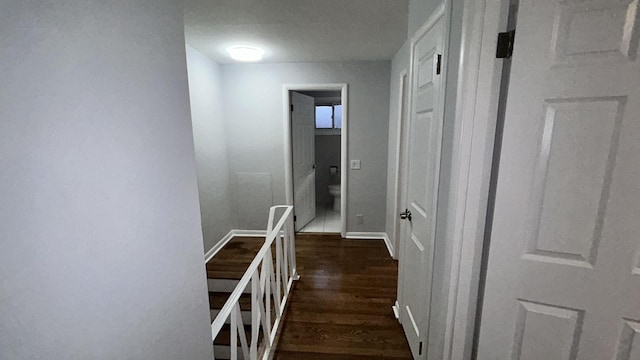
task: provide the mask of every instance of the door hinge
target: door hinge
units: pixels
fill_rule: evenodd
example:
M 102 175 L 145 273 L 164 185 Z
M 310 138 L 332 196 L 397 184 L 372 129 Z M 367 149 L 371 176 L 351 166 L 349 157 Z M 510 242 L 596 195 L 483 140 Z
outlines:
M 292 103 L 290 106 L 290 111 L 293 112 L 294 110 L 294 106 Z
M 502 32 L 498 34 L 498 40 L 497 45 L 496 58 L 504 59 L 505 58 L 509 58 L 513 55 L 515 35 L 515 29 L 507 32 Z
M 437 58 L 436 71 L 436 75 L 440 75 L 441 74 L 442 66 L 442 55 L 438 53 Z
M 297 218 L 294 214 L 294 222 L 298 221 L 297 220 Z
M 419 344 L 419 355 L 423 354 L 422 353 L 423 344 L 422 340 Z

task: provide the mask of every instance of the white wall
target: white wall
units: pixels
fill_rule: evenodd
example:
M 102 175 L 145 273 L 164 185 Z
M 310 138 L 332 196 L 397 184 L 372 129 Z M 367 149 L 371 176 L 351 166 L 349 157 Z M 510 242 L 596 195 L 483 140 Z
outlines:
M 227 234 L 233 227 L 235 220 L 232 216 L 231 207 L 229 174 L 227 160 L 227 144 L 226 127 L 223 108 L 221 70 L 219 65 L 193 48 L 187 45 L 187 59 L 190 99 L 196 159 L 198 170 L 198 181 L 202 227 L 205 251 L 209 250 Z
M 172 0 L 107 1 L 89 0 L 61 0 L 52 4 L 36 1 L 5 1 L 0 4 L 0 178 L 0 339 L 0 359 L 211 359 L 212 351 L 195 164 L 189 108 L 181 2 Z
M 386 202 L 387 142 L 390 62 L 350 62 L 342 63 L 243 64 L 223 65 L 223 81 L 227 120 L 229 161 L 234 196 L 233 201 L 240 228 L 253 229 L 264 229 L 266 225 L 268 204 L 285 204 L 284 155 L 283 84 L 320 83 L 349 83 L 349 158 L 362 160 L 362 169 L 348 171 L 348 194 L 347 231 L 384 231 Z M 361 225 L 356 225 L 356 214 L 364 214 L 365 223 Z M 252 199 L 251 203 L 243 201 L 248 198 Z

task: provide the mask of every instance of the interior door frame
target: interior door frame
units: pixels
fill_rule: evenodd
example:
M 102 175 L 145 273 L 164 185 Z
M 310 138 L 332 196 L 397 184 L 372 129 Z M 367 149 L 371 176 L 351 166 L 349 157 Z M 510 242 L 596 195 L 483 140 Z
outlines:
M 396 139 L 397 145 L 395 157 L 395 183 L 396 185 L 392 199 L 394 199 L 393 210 L 394 217 L 393 226 L 390 233 L 393 237 L 393 258 L 399 261 L 400 253 L 400 238 L 401 220 L 398 215 L 403 201 L 402 195 L 406 193 L 406 185 L 404 180 L 407 173 L 407 163 L 406 163 L 408 147 L 408 139 L 407 132 L 408 121 L 407 117 L 408 113 L 408 105 L 410 90 L 409 73 L 406 68 L 399 71 L 398 98 L 399 99 L 397 117 L 397 135 Z
M 344 83 L 331 83 L 327 84 L 283 84 L 284 143 L 284 150 L 285 166 L 284 170 L 285 178 L 285 193 L 287 205 L 294 205 L 293 170 L 293 153 L 292 144 L 291 115 L 290 108 L 291 104 L 290 91 L 341 91 L 342 118 L 341 141 L 341 163 L 340 168 L 341 190 L 341 237 L 346 237 L 347 212 L 348 176 L 347 172 L 348 166 L 348 84 Z
M 400 311 L 404 304 L 403 284 L 404 278 L 403 256 L 405 249 L 404 243 L 400 241 L 405 228 L 399 220 L 399 209 L 408 203 L 408 175 L 410 165 L 407 160 L 409 153 L 409 130 L 411 125 L 413 112 L 413 93 L 414 89 L 413 76 L 416 68 L 414 58 L 416 45 L 420 38 L 430 31 L 438 21 L 443 21 L 443 30 L 442 34 L 443 42 L 442 66 L 440 87 L 441 95 L 439 101 L 435 105 L 444 123 L 445 119 L 447 83 L 447 74 L 449 54 L 450 24 L 450 0 L 445 0 L 438 6 L 425 22 L 411 37 L 409 41 L 409 71 L 403 70 L 399 73 L 401 80 L 400 84 L 402 88 L 402 77 L 406 74 L 405 117 L 400 113 L 398 117 L 399 126 L 398 131 L 398 151 L 396 158 L 396 175 L 397 187 L 395 210 L 395 214 L 398 218 L 394 221 L 396 228 L 394 232 L 396 236 L 395 242 L 398 246 L 394 249 L 399 261 L 397 297 L 393 310 L 401 323 Z M 428 309 L 428 328 L 425 329 L 427 342 L 429 338 L 429 331 L 431 327 L 431 309 Z M 436 198 L 437 203 L 445 200 L 438 191 Z M 424 354 L 426 359 L 429 355 L 428 346 Z M 431 245 L 435 248 L 436 240 L 435 235 Z M 433 268 L 434 262 L 432 257 L 431 262 L 431 271 Z M 436 213 L 436 223 L 440 221 Z M 433 277 L 433 271 L 427 275 Z M 430 297 L 432 289 L 428 289 Z M 439 178 L 437 182 L 443 182 Z M 434 250 L 431 256 L 435 256 Z M 443 155 L 442 150 L 439 156 Z
M 454 171 L 458 171 L 458 185 L 454 191 L 455 212 L 451 220 L 453 225 L 453 246 L 445 335 L 444 360 L 471 360 L 477 318 L 481 315 L 477 311 L 482 267 L 487 258 L 484 253 L 486 216 L 489 204 L 490 187 L 502 76 L 503 61 L 496 58 L 497 34 L 507 30 L 510 0 L 465 0 L 463 7 L 461 57 L 459 65 L 456 112 L 455 119 L 460 132 L 459 150 Z

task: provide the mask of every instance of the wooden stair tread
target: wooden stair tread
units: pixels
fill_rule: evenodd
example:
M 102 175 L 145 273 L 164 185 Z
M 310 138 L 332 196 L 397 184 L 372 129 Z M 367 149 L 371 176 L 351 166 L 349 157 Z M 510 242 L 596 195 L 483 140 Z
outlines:
M 225 324 L 214 341 L 214 345 L 224 345 L 229 346 L 231 343 L 230 339 L 231 333 L 231 327 L 229 324 Z M 251 325 L 246 325 L 244 326 L 246 337 L 247 335 L 247 341 L 250 342 L 251 330 Z M 241 347 L 240 339 L 238 339 L 238 347 Z
M 231 293 L 219 292 L 209 292 L 210 309 L 215 310 L 220 310 L 224 305 L 228 299 Z M 241 311 L 251 311 L 251 294 L 245 293 L 241 295 L 239 301 Z
M 207 270 L 207 279 L 219 279 L 236 280 L 240 280 L 246 271 L 247 267 L 246 266 L 243 268 L 235 269 L 213 270 Z
M 241 279 L 250 264 L 264 243 L 265 239 L 261 237 L 248 238 L 242 237 L 235 237 L 230 241 L 206 264 L 207 278 L 212 279 L 230 279 L 237 280 Z
M 223 346 L 229 346 L 231 343 L 230 339 L 231 333 L 231 327 L 229 324 L 225 324 L 214 341 L 214 345 Z M 248 344 L 252 343 L 251 342 L 251 325 L 244 325 L 244 328 Z M 264 338 L 263 333 L 261 328 L 258 334 L 258 344 L 260 345 Z M 241 347 L 241 342 L 238 337 L 238 347 Z
M 265 237 L 235 237 L 220 250 L 206 265 L 207 279 L 221 279 L 240 280 L 264 243 Z M 275 242 L 272 247 L 272 256 L 275 260 Z

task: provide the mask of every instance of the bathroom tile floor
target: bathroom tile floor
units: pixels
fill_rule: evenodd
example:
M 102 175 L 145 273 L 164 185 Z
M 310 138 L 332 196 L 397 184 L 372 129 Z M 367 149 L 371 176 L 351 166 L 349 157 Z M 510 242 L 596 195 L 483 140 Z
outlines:
M 341 230 L 341 220 L 340 213 L 333 211 L 332 205 L 318 205 L 316 208 L 316 217 L 308 224 L 300 230 L 300 232 L 311 233 L 339 233 Z

